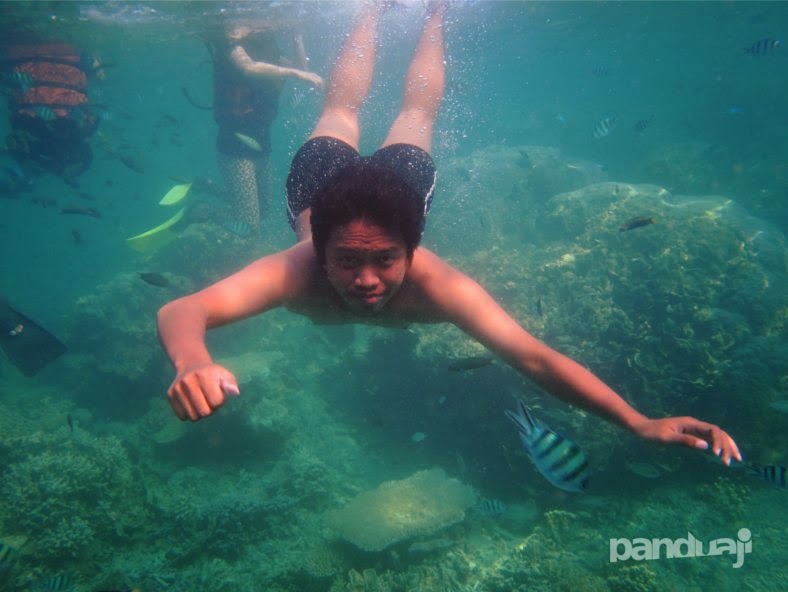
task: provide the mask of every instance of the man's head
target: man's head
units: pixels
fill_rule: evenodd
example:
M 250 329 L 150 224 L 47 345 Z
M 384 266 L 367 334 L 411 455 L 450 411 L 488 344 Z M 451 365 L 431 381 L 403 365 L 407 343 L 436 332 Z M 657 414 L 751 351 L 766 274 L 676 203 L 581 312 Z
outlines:
M 348 308 L 359 315 L 379 312 L 395 295 L 405 281 L 413 254 L 420 240 L 424 216 L 423 201 L 415 191 L 397 175 L 385 168 L 362 161 L 342 169 L 315 197 L 311 212 L 311 222 L 314 247 L 319 261 L 326 271 L 328 280 Z
M 326 246 L 334 230 L 357 220 L 364 220 L 393 235 L 399 236 L 405 244 L 409 260 L 420 241 L 424 225 L 425 210 L 424 199 L 395 172 L 363 159 L 344 168 L 338 173 L 315 194 L 311 209 L 311 224 L 313 245 L 320 265 L 326 265 Z

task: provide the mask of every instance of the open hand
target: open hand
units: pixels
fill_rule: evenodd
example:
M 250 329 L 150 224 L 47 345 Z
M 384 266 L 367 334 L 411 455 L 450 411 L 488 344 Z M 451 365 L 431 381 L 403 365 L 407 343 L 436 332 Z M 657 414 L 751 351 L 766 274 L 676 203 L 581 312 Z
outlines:
M 713 453 L 720 458 L 726 466 L 730 465 L 731 458 L 741 462 L 742 458 L 738 448 L 731 436 L 717 426 L 694 418 L 686 417 L 671 417 L 660 419 L 648 419 L 635 427 L 635 432 L 643 438 L 664 443 L 674 443 L 706 451 L 710 446 Z
M 312 72 L 306 71 L 300 71 L 299 78 L 305 82 L 306 82 L 318 90 L 322 90 L 324 87 L 324 81 L 322 77 Z

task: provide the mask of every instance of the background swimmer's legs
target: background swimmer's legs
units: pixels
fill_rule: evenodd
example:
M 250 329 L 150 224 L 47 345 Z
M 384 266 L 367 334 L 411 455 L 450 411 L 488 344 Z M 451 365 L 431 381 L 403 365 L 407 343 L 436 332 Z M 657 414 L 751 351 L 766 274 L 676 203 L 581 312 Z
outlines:
M 271 203 L 270 197 L 273 192 L 273 182 L 270 163 L 269 159 L 259 159 L 255 161 L 256 183 L 257 187 L 258 203 L 260 214 L 260 220 L 264 219 L 269 214 Z
M 258 182 L 257 173 L 258 167 L 266 168 L 267 162 L 261 163 L 251 159 L 219 153 L 216 158 L 227 190 L 227 202 L 231 213 L 223 225 L 229 230 L 241 236 L 248 236 L 260 232 L 261 211 L 260 198 L 258 194 Z M 262 185 L 265 190 L 265 177 L 261 177 Z

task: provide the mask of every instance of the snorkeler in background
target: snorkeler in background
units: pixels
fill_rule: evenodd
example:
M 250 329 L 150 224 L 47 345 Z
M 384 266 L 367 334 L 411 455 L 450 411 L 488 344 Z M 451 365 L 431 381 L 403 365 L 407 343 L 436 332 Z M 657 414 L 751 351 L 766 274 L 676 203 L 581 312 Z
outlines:
M 99 120 L 90 107 L 88 93 L 88 81 L 91 76 L 101 77 L 103 72 L 97 59 L 82 52 L 73 44 L 56 41 L 29 42 L 7 45 L 3 51 L 3 68 L 8 89 L 8 99 L 11 130 L 6 139 L 8 153 L 22 164 L 34 164 L 62 178 L 69 184 L 76 184 L 76 178 L 91 166 L 93 155 L 87 140 L 97 129 Z
M 229 229 L 242 236 L 252 235 L 260 231 L 261 215 L 270 193 L 270 179 L 269 156 L 271 151 L 270 128 L 277 114 L 279 98 L 286 79 L 291 78 L 304 82 L 316 88 L 322 88 L 324 82 L 320 76 L 308 71 L 284 65 L 284 60 L 273 31 L 269 29 L 255 29 L 249 26 L 229 25 L 208 44 L 212 56 L 214 77 L 214 118 L 218 125 L 217 148 L 217 161 L 227 189 L 232 218 L 224 223 Z M 303 42 L 296 37 L 296 51 L 303 62 Z

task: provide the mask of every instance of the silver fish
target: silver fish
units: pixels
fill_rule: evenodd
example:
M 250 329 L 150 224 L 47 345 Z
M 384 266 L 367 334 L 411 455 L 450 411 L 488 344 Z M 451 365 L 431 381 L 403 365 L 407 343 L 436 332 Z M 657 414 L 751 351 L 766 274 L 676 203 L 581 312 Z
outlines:
M 590 476 L 589 465 L 585 454 L 577 444 L 554 431 L 544 424 L 534 419 L 529 409 L 522 401 L 518 401 L 518 413 L 506 410 L 506 414 L 517 426 L 522 444 L 538 471 L 553 485 L 563 490 L 571 492 L 582 492 L 587 488 Z
M 247 147 L 256 152 L 262 152 L 262 148 L 259 142 L 255 139 L 247 135 L 238 132 L 233 133 L 238 139 L 242 143 Z

